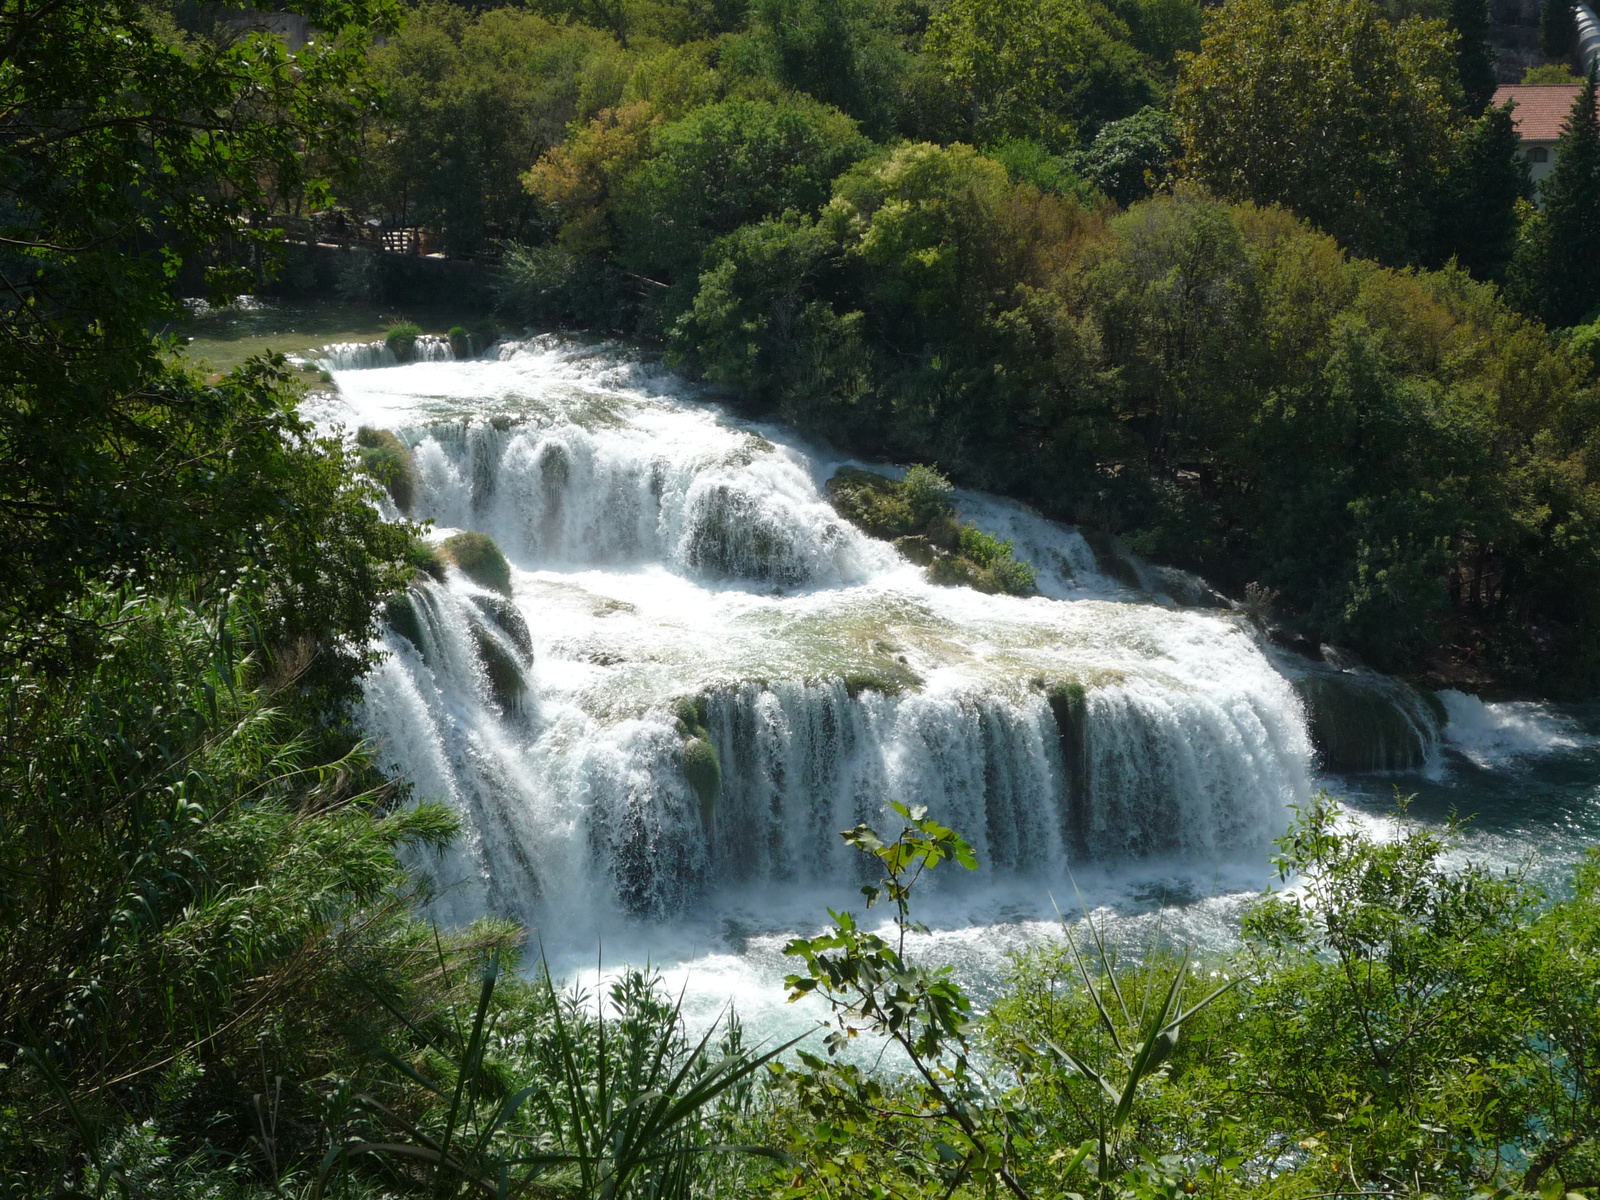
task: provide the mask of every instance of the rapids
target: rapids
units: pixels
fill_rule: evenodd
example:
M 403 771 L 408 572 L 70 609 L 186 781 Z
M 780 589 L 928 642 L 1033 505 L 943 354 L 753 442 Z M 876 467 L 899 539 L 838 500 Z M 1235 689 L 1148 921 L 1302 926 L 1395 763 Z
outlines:
M 803 1030 L 817 1015 L 783 1003 L 784 941 L 825 922 L 824 906 L 859 908 L 860 869 L 836 834 L 859 819 L 883 823 L 888 797 L 926 806 L 975 842 L 983 867 L 973 876 L 943 867 L 916 903 L 931 932 L 913 937 L 915 953 L 948 964 L 981 1005 L 1002 980 L 1008 953 L 1060 937 L 1058 910 L 1098 909 L 1115 940 L 1136 954 L 1155 928 L 1204 950 L 1230 946 L 1249 897 L 1277 882 L 1266 857 L 1293 804 L 1326 787 L 1378 836 L 1388 836 L 1396 793 L 1415 794 L 1407 818 L 1438 827 L 1457 814 L 1471 818 L 1457 855 L 1517 870 L 1559 892 L 1575 858 L 1600 838 L 1600 707 L 1485 701 L 1455 693 L 1423 694 L 1322 648 L 1317 662 L 1278 648 L 1194 577 L 1150 566 L 1002 499 L 958 492 L 963 517 L 1006 539 L 1038 569 L 1040 596 L 1024 600 L 932 586 L 889 546 L 860 536 L 825 504 L 820 487 L 842 462 L 785 429 L 743 422 L 660 368 L 617 347 L 530 338 L 457 363 L 445 338 L 421 339 L 406 366 L 374 337 L 394 318 L 350 306 L 252 306 L 200 314 L 190 353 L 221 370 L 265 349 L 291 350 L 307 373 L 331 372 L 334 391 L 314 391 L 306 409 L 323 426 L 390 428 L 410 448 L 416 475 L 411 516 L 433 519 L 436 539 L 465 528 L 492 534 L 512 561 L 512 596 L 500 597 L 452 570 L 444 583 L 422 582 L 392 614 L 359 716 L 385 765 L 460 813 L 465 834 L 450 851 L 415 863 L 437 888 L 430 915 L 445 925 L 496 912 L 526 923 L 557 976 L 586 984 L 622 962 L 655 965 L 698 1026 L 733 1004 L 758 1037 Z M 707 800 L 685 775 L 686 733 L 714 744 L 721 780 Z
M 668 374 L 612 350 L 542 339 L 499 345 L 490 357 L 382 367 L 384 350 L 331 346 L 321 358 L 339 388 L 323 418 L 390 429 L 411 449 L 417 483 L 411 516 L 435 522 L 435 537 L 470 528 L 493 536 L 514 566 L 510 606 L 457 571 L 413 589 L 411 635 L 390 631 L 362 713 L 386 766 L 460 812 L 467 834 L 446 860 L 432 863 L 438 916 L 453 923 L 487 912 L 511 916 L 540 931 L 595 933 L 616 916 L 672 917 L 724 890 L 776 886 L 831 889 L 856 883 L 861 864 L 836 833 L 860 821 L 882 823 L 889 798 L 920 805 L 970 838 L 983 866 L 968 887 L 1011 878 L 1063 881 L 1069 867 L 1163 858 L 1206 867 L 1263 859 L 1290 806 L 1308 797 L 1314 761 L 1301 700 L 1241 615 L 1178 605 L 1205 588 L 1128 562 L 1107 575 L 1081 535 L 996 498 L 957 494 L 962 515 L 1007 538 L 1039 569 L 1041 595 L 1024 599 L 932 585 L 890 546 L 866 537 L 833 513 L 820 488 L 841 461 L 780 429 L 741 422 Z M 698 796 L 685 775 L 685 700 L 714 747 L 722 775 L 715 796 Z

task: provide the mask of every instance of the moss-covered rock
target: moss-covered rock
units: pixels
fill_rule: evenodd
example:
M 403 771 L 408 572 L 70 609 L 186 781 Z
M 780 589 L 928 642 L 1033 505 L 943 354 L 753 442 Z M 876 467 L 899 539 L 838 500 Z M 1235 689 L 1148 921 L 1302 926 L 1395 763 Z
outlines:
M 678 735 L 684 739 L 682 754 L 684 775 L 698 801 L 702 820 L 707 826 L 711 822 L 720 793 L 721 781 L 720 763 L 706 727 L 709 707 L 705 696 L 682 697 L 674 707 Z
M 363 426 L 357 432 L 356 442 L 363 470 L 386 489 L 400 511 L 408 514 L 414 501 L 416 482 L 414 463 L 410 451 L 392 431 Z
M 690 731 L 699 731 L 699 735 L 703 737 L 708 715 L 708 706 L 706 697 L 702 696 L 682 697 L 675 705 L 675 714 L 679 722 Z
M 471 597 L 473 604 L 509 638 L 526 661 L 532 661 L 534 653 L 531 632 L 521 612 L 510 599 L 499 595 L 478 594 Z
M 706 737 L 695 736 L 688 739 L 683 745 L 683 768 L 686 779 L 698 799 L 702 821 L 709 824 L 714 814 L 717 801 L 720 795 L 721 779 L 720 763 L 714 747 Z
M 842 467 L 825 484 L 825 494 L 839 515 L 869 535 L 891 541 L 908 536 L 921 537 L 928 545 L 949 552 L 957 547 L 960 532 L 947 491 L 940 493 L 942 504 L 930 498 L 934 493 L 928 488 L 908 489 L 905 483 L 860 468 Z
M 442 549 L 468 577 L 482 586 L 509 596 L 511 592 L 511 580 L 509 563 L 492 538 L 480 532 L 469 531 L 454 535 L 442 542 Z
M 385 622 L 392 631 L 410 642 L 419 652 L 423 651 L 424 643 L 422 624 L 415 598 L 409 591 L 386 598 L 382 603 L 382 615 Z
M 475 647 L 486 674 L 492 699 L 503 712 L 510 713 L 520 709 L 525 687 L 521 667 L 512 653 L 498 641 L 488 629 L 476 626 L 473 631 Z
M 857 698 L 864 692 L 870 691 L 889 696 L 896 696 L 922 682 L 909 668 L 898 671 L 855 671 L 847 673 L 840 678 L 847 693 L 853 699 Z
M 720 482 L 699 493 L 691 511 L 684 544 L 685 559 L 690 566 L 709 574 L 756 580 L 785 586 L 807 582 L 811 568 L 806 555 L 798 550 L 791 527 L 775 517 L 753 496 L 741 488 Z
M 1327 769 L 1338 771 L 1407 770 L 1423 765 L 1437 739 L 1439 723 L 1434 709 L 1413 689 L 1401 682 L 1385 676 L 1353 672 L 1330 672 L 1308 675 L 1294 683 L 1305 707 L 1311 735 Z
M 1035 591 L 1035 573 L 1028 563 L 1013 558 L 1011 542 L 998 539 L 956 519 L 950 482 L 930 467 L 913 466 L 901 481 L 857 468 L 841 467 L 829 480 L 824 491 L 838 514 L 869 535 L 891 541 L 910 560 L 928 567 L 928 580 L 940 585 L 967 586 L 984 592 L 1030 595 Z
M 475 323 L 470 334 L 473 353 L 481 353 L 500 339 L 501 334 L 498 324 L 491 318 L 484 318 Z
M 1088 773 L 1087 758 L 1087 688 L 1079 681 L 1049 681 L 1037 680 L 1044 688 L 1046 699 L 1056 723 L 1066 785 L 1068 838 L 1077 846 L 1083 847 L 1088 839 L 1086 826 Z
M 1108 532 L 1081 526 L 1078 531 L 1093 552 L 1099 572 L 1131 589 L 1140 590 L 1143 586 L 1136 567 L 1116 538 Z
M 893 539 L 892 543 L 896 550 L 911 562 L 924 566 L 932 566 L 938 556 L 938 552 L 924 535 L 906 535 Z

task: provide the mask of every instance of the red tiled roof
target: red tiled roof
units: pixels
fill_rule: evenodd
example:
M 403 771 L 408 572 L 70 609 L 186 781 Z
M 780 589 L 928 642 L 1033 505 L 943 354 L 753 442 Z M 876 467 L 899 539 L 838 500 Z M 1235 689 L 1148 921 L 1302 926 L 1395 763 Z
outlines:
M 1580 83 L 1552 85 L 1513 85 L 1496 88 L 1491 104 L 1497 108 L 1509 100 L 1516 100 L 1513 117 L 1519 135 L 1523 141 L 1555 141 L 1560 137 L 1562 126 L 1584 85 Z

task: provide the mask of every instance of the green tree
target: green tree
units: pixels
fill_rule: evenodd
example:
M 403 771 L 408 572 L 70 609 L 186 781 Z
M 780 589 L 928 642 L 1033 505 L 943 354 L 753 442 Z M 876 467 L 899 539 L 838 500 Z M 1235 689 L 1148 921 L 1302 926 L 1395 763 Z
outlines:
M 858 311 L 837 312 L 831 299 L 844 291 L 842 250 L 830 230 L 794 212 L 741 228 L 711 245 L 692 306 L 673 328 L 672 351 L 679 361 L 692 360 L 708 379 L 762 402 L 809 426 L 859 432 L 868 414 L 862 411 L 870 391 L 870 355 L 862 337 L 863 315 Z
M 1146 461 L 1165 472 L 1200 452 L 1190 437 L 1213 438 L 1226 422 L 1224 397 L 1233 376 L 1232 353 L 1251 321 L 1255 307 L 1254 269 L 1243 237 L 1227 207 L 1189 186 L 1155 204 L 1142 206 L 1117 218 L 1110 227 L 1114 240 L 1091 259 L 1086 298 L 1097 314 L 1102 343 L 1110 359 L 1122 365 L 1119 406 L 1126 423 L 1143 437 Z
M 1541 0 L 1539 21 L 1539 43 L 1541 52 L 1551 58 L 1563 58 L 1571 54 L 1576 47 L 1577 37 L 1574 0 Z
M 1180 52 L 1193 52 L 1199 50 L 1204 20 L 1202 7 L 1187 0 L 1120 0 L 1109 6 L 1128 26 L 1132 43 L 1153 62 L 1170 72 Z
M 1199 55 L 1185 62 L 1173 103 L 1188 173 L 1223 197 L 1285 206 L 1338 238 L 1352 252 L 1396 264 L 1411 261 L 1426 244 L 1433 194 L 1448 165 L 1460 94 L 1452 34 L 1442 22 L 1410 17 L 1393 26 L 1370 0 L 1244 0 L 1215 11 Z
M 893 7 L 878 0 L 757 0 L 750 10 L 753 35 L 773 77 L 785 87 L 804 92 L 853 116 L 875 137 L 883 137 L 894 131 L 900 115 L 902 77 L 910 67 L 909 56 L 896 36 Z
M 1081 177 L 1076 166 L 1077 155 L 1054 155 L 1039 143 L 1030 139 L 1013 138 L 986 148 L 985 153 L 1005 166 L 1013 184 L 1028 183 L 1045 193 L 1075 198 L 1084 208 L 1093 208 L 1097 200 L 1096 187 Z
M 1532 200 L 1532 183 L 1509 106 L 1488 111 L 1457 133 L 1447 174 L 1440 188 L 1439 204 L 1434 219 L 1434 247 L 1431 257 L 1436 265 L 1454 257 L 1478 279 L 1503 280 L 1517 243 L 1520 202 Z
M 870 148 L 853 121 L 837 110 L 802 96 L 776 102 L 733 100 L 696 109 L 680 121 L 662 126 L 654 133 L 650 155 L 622 181 L 613 206 L 613 218 L 620 231 L 620 256 L 632 269 L 655 278 L 692 281 L 704 248 L 716 237 L 734 232 L 741 226 L 790 209 L 814 213 L 829 196 L 832 179 Z
M 245 267 L 271 264 L 274 212 L 327 199 L 316 163 L 339 165 L 377 99 L 362 69 L 369 38 L 395 32 L 395 5 L 357 0 L 288 4 L 320 31 L 297 52 L 273 35 L 231 29 L 217 10 L 172 6 L 192 21 L 180 31 L 158 6 L 134 3 L 15 4 L 0 9 L 0 191 L 0 449 L 9 467 L 0 486 L 0 652 L 8 717 L 0 747 L 0 1020 L 6 1031 L 0 1082 L 0 1167 L 8 1191 L 101 1193 L 132 1188 L 131 1157 L 157 1158 L 172 1126 L 245 1156 L 252 1077 L 279 1069 L 306 1081 L 387 1021 L 377 994 L 408 1008 L 436 955 L 405 914 L 412 891 L 398 854 L 446 840 L 454 822 L 429 805 L 404 810 L 353 741 L 348 709 L 370 660 L 379 597 L 405 584 L 414 531 L 380 519 L 356 458 L 297 416 L 299 390 L 282 360 L 255 360 L 223 379 L 204 380 L 172 356 L 173 342 L 152 332 L 186 312 L 178 297 L 193 287 L 223 299 L 260 278 Z M 290 1103 L 302 1123 L 322 1105 L 308 1089 Z
M 562 139 L 571 121 L 586 120 L 620 101 L 634 63 L 608 34 L 582 26 L 563 28 L 533 13 L 506 9 L 474 14 L 447 3 L 417 8 L 398 34 L 372 52 L 372 75 L 386 93 L 385 119 L 372 130 L 363 151 L 363 187 L 350 197 L 356 203 L 437 231 L 444 249 L 472 253 L 494 237 L 528 238 L 542 214 L 518 179 L 531 160 Z
M 250 282 L 242 267 L 253 245 L 270 252 L 271 230 L 249 223 L 282 203 L 319 194 L 302 153 L 336 154 L 374 98 L 360 76 L 367 35 L 392 30 L 397 10 L 384 0 L 295 4 L 330 36 L 296 54 L 267 34 L 217 40 L 162 27 L 145 4 L 119 2 L 8 6 L 0 16 L 0 117 L 4 125 L 0 273 L 0 450 L 9 467 L 0 486 L 0 553 L 7 565 L 0 591 L 0 640 L 42 630 L 83 583 L 113 570 L 179 571 L 237 563 L 261 520 L 288 532 L 298 518 L 275 491 L 290 460 L 279 435 L 297 436 L 283 373 L 257 369 L 225 394 L 168 368 L 164 343 L 149 332 L 184 312 L 175 295 L 180 277 L 223 296 Z M 308 549 L 319 535 L 301 525 Z
M 1529 224 L 1518 246 L 1508 287 L 1521 308 L 1541 315 L 1550 326 L 1562 327 L 1580 324 L 1600 302 L 1600 272 L 1595 271 L 1595 254 L 1600 252 L 1600 122 L 1596 113 L 1596 71 L 1593 67 L 1565 123 L 1556 146 L 1554 168 L 1539 186 L 1542 209 Z
M 1461 90 L 1466 100 L 1468 115 L 1479 116 L 1492 99 L 1496 87 L 1495 54 L 1490 38 L 1490 18 L 1488 0 L 1452 0 L 1450 18 L 1457 35 L 1457 59 Z
M 1556 927 L 1577 914 L 1539 918 L 1539 892 L 1516 878 L 1471 865 L 1452 871 L 1443 860 L 1459 831 L 1451 826 L 1441 836 L 1412 825 L 1385 843 L 1339 827 L 1337 809 L 1324 796 L 1300 815 L 1280 844 L 1279 871 L 1300 881 L 1296 896 L 1270 896 L 1253 907 L 1243 926 L 1255 961 L 1245 1076 L 1269 1083 L 1269 1105 L 1281 1108 L 1293 1128 L 1319 1130 L 1307 1175 L 1340 1187 L 1336 1179 L 1461 1195 L 1467 1185 L 1547 1191 L 1551 1173 L 1581 1187 L 1595 1134 L 1592 1088 L 1584 1077 L 1593 1052 L 1565 1017 L 1570 1001 L 1594 992 L 1586 938 L 1574 937 L 1571 955 L 1546 955 Z M 1592 866 L 1580 874 L 1581 894 L 1592 895 Z M 1563 1091 L 1576 1105 L 1553 1099 Z
M 1104 193 L 1125 207 L 1166 183 L 1174 172 L 1181 147 L 1171 115 L 1156 107 L 1147 107 L 1131 116 L 1104 125 L 1089 147 L 1075 156 L 1074 161 L 1079 171 Z
M 1036 139 L 1055 153 L 1072 149 L 1083 139 L 1093 136 L 1104 122 L 1130 115 L 1159 97 L 1160 89 L 1131 43 L 1127 26 L 1094 0 L 1043 0 L 1035 6 L 1020 6 L 997 0 L 955 0 L 935 16 L 924 42 L 925 52 L 959 92 L 972 141 L 997 142 L 1011 137 Z

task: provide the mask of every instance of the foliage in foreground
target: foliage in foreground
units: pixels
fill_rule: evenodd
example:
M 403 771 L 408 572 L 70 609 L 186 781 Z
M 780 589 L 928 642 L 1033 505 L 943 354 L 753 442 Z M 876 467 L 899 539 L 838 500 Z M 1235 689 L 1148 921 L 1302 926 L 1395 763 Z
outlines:
M 890 844 L 863 827 L 844 836 L 883 863 L 889 878 L 864 892 L 896 904 L 891 938 L 869 932 L 846 912 L 822 935 L 789 946 L 805 968 L 788 981 L 796 994 L 823 993 L 839 1016 L 829 1052 L 872 1033 L 896 1042 L 912 1072 L 894 1079 L 810 1054 L 775 1075 L 762 1128 L 798 1160 L 772 1183 L 786 1197 L 982 1195 L 1123 1197 L 1230 1196 L 1559 1197 L 1600 1187 L 1600 1061 L 1600 856 L 1591 853 L 1575 874 L 1571 895 L 1554 903 L 1518 876 L 1450 862 L 1457 835 L 1402 823 L 1397 836 L 1376 841 L 1322 796 L 1301 813 L 1281 842 L 1277 864 L 1292 890 L 1264 895 L 1247 909 L 1242 950 L 1205 964 L 1173 951 L 1159 933 L 1119 957 L 1090 916 L 1066 928 L 1064 943 L 1019 954 L 978 1038 L 968 998 L 946 973 L 919 967 L 907 957 L 909 891 L 941 857 L 963 858 L 961 838 L 912 811 L 902 836 Z
M 220 599 L 157 595 L 132 587 L 92 589 L 66 613 L 75 635 L 70 689 L 57 686 L 49 665 L 26 665 L 7 681 L 7 748 L 0 783 L 8 800 L 0 830 L 0 1028 L 6 1031 L 0 1066 L 0 1172 L 9 1188 L 69 1182 L 74 1158 L 90 1173 L 110 1171 L 110 1144 L 148 1120 L 239 1152 L 250 1136 L 266 1137 L 249 1096 L 264 1092 L 284 1131 L 263 1154 L 286 1155 L 323 1100 L 313 1082 L 372 1040 L 387 1005 L 409 1005 L 432 990 L 436 948 L 411 916 L 414 893 L 397 856 L 447 842 L 456 826 L 436 805 L 394 808 L 394 793 L 360 752 L 305 732 L 289 708 L 308 662 L 268 659 L 259 645 L 254 577 L 240 580 Z

